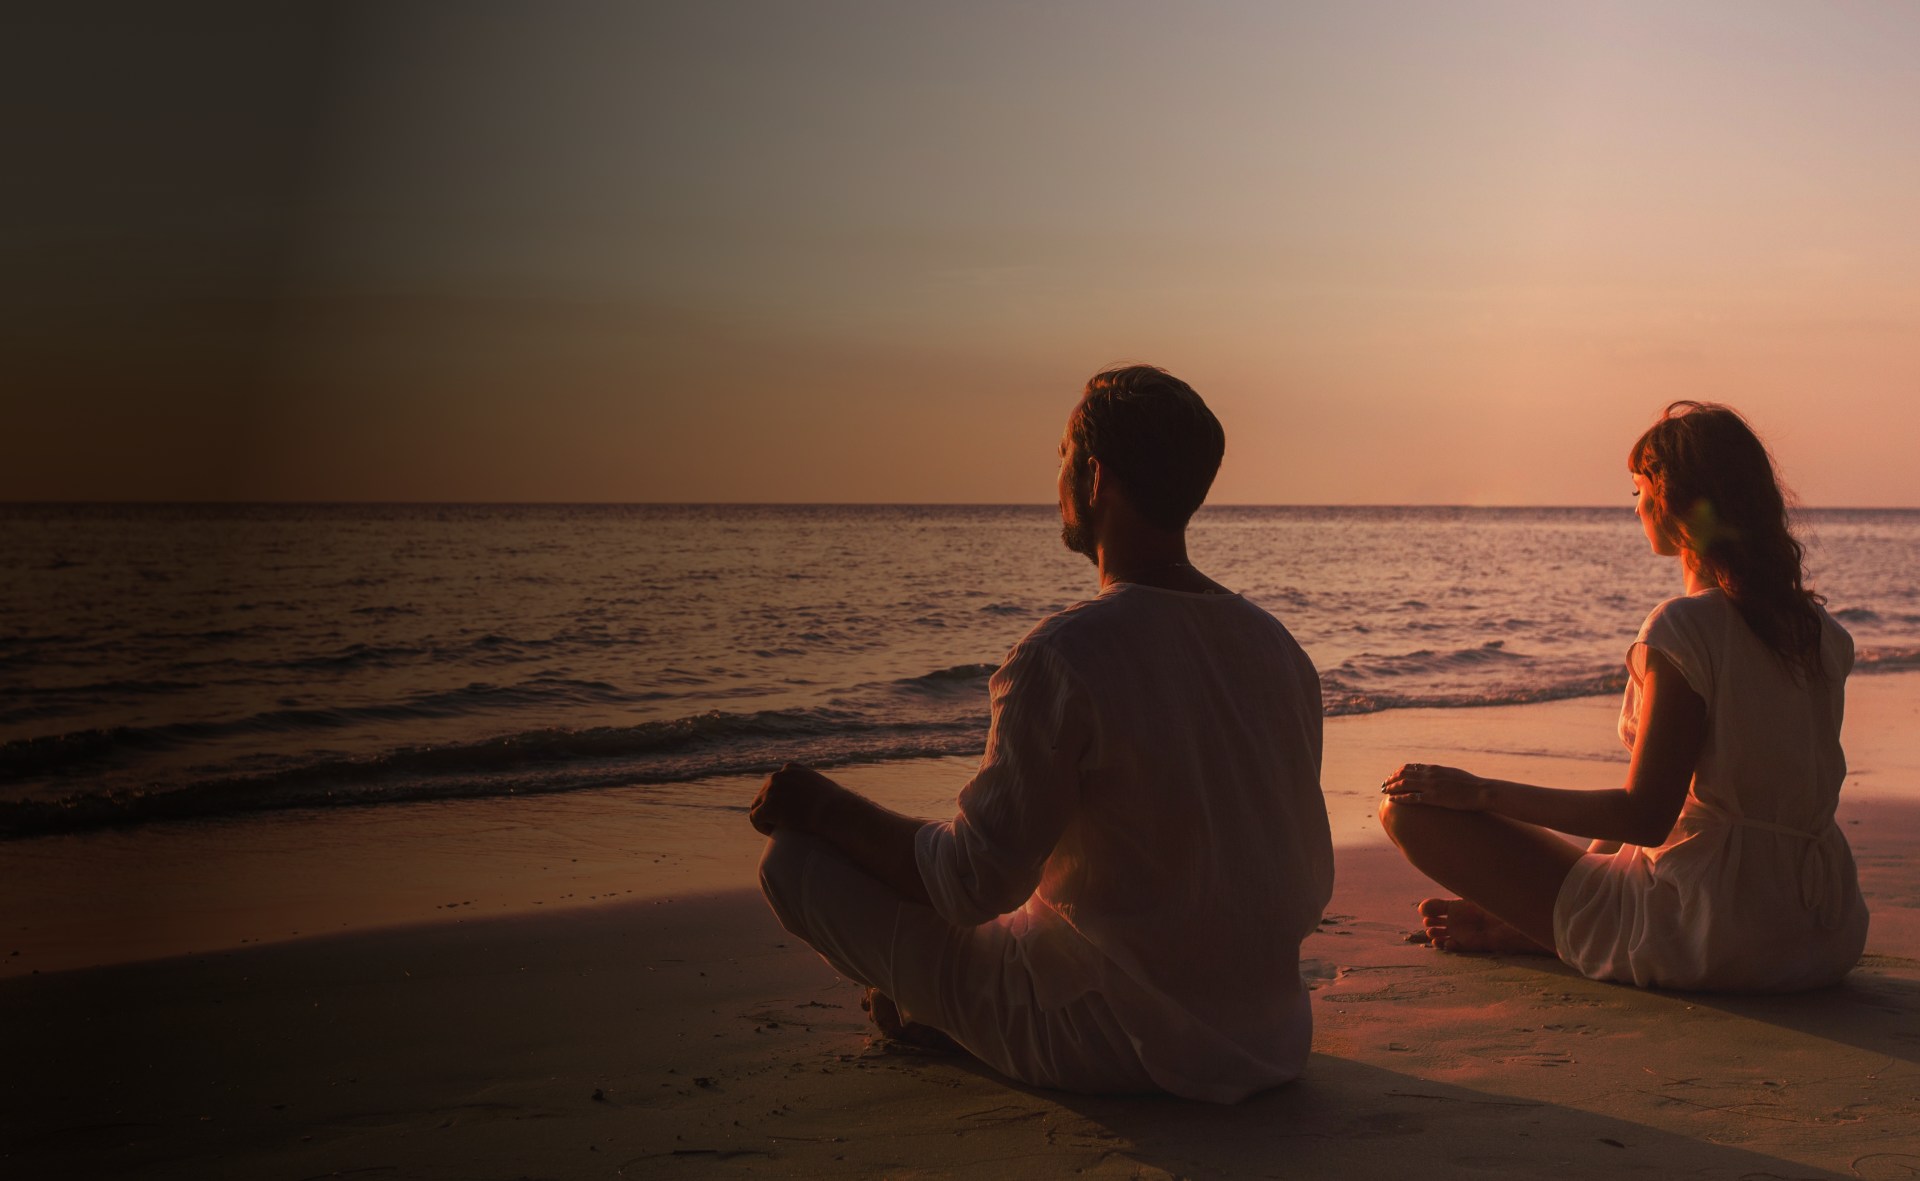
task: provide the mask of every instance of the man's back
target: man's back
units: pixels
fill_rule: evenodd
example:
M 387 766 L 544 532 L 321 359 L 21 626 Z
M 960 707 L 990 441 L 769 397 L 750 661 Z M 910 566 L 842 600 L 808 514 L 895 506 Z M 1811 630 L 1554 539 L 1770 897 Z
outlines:
M 764 783 L 748 817 L 769 838 L 761 884 L 780 921 L 846 975 L 878 989 L 898 1021 L 935 1028 L 1010 1077 L 1075 1091 L 1162 1091 L 1228 1103 L 1297 1076 L 1309 1055 L 1312 1012 L 1298 973 L 1299 944 L 1315 927 L 1332 891 L 1331 841 L 1319 782 L 1321 718 L 1317 675 L 1280 623 L 1197 570 L 1187 555 L 1186 526 L 1203 503 L 1225 453 L 1225 431 L 1194 389 L 1160 368 L 1129 366 L 1094 374 L 1065 425 L 1056 480 L 1063 544 L 1095 563 L 1103 593 L 1043 622 L 1015 647 L 990 682 L 993 718 L 985 755 L 951 822 L 923 823 L 884 808 L 807 767 L 785 766 Z
M 1224 1099 L 1293 1077 L 1306 1057 L 1311 1025 L 1297 972 L 1299 943 L 1316 926 L 1332 889 L 1331 843 L 1319 781 L 1321 721 L 1318 683 L 1311 664 L 1278 620 L 1237 595 L 1192 594 L 1121 582 L 1097 598 L 1045 620 L 1018 646 L 995 682 L 997 732 L 980 774 L 962 793 L 958 818 L 922 832 L 920 867 L 936 906 L 956 921 L 980 921 L 1021 890 L 1022 866 L 1035 855 L 1045 860 L 1036 892 L 1006 923 L 1013 924 L 1046 1008 L 1090 989 L 1106 996 L 1159 1085 L 1178 1093 Z

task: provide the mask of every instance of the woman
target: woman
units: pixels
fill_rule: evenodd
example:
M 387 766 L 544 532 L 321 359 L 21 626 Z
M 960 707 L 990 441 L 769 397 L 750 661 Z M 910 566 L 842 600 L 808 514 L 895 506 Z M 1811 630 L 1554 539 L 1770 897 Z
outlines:
M 1553 953 L 1589 977 L 1678 989 L 1784 991 L 1835 983 L 1859 960 L 1869 922 L 1849 847 L 1833 817 L 1846 768 L 1839 737 L 1852 640 L 1803 585 L 1802 548 L 1789 532 L 1785 504 L 1766 449 L 1739 414 L 1725 406 L 1676 401 L 1629 453 L 1638 515 L 1655 554 L 1678 557 L 1689 593 L 1656 606 L 1630 647 L 1620 733 L 1632 752 L 1625 788 L 1600 791 L 1560 789 L 1484 779 L 1462 770 L 1413 763 L 1386 780 L 1381 815 L 1386 831 L 1414 865 L 1461 898 L 1425 900 L 1420 907 L 1429 940 L 1441 949 Z M 1584 850 L 1546 830 L 1594 839 Z

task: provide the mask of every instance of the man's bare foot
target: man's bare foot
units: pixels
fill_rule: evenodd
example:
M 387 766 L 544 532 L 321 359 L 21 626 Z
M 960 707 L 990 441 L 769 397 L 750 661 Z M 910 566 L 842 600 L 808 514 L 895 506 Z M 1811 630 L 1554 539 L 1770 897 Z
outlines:
M 964 1050 L 945 1033 L 933 1027 L 906 1021 L 900 1015 L 896 1004 L 877 988 L 869 988 L 862 1000 L 862 1008 L 867 1011 L 876 1029 L 885 1037 L 923 1050 L 941 1053 L 963 1054 Z
M 1466 952 L 1491 952 L 1554 955 L 1553 949 L 1544 946 L 1472 902 L 1462 899 L 1429 898 L 1417 904 L 1429 942 L 1438 950 Z

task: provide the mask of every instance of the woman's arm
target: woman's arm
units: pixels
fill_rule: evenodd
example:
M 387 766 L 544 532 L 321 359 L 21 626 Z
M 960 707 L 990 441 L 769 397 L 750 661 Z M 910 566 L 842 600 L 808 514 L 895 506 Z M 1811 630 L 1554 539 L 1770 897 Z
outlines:
M 1683 805 L 1706 737 L 1706 706 L 1674 664 L 1655 649 L 1648 649 L 1638 728 L 1625 788 L 1594 791 L 1552 788 L 1483 778 L 1452 768 L 1409 764 L 1391 776 L 1381 790 L 1397 801 L 1472 811 L 1487 811 L 1576 836 L 1653 847 L 1665 842 Z

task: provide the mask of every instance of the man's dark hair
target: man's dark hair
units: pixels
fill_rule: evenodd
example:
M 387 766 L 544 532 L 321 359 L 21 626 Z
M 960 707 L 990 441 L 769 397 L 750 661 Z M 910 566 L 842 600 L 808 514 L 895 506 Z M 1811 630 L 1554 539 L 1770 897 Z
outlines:
M 1204 500 L 1220 465 L 1225 445 L 1224 430 L 1195 390 L 1158 367 L 1137 365 L 1103 371 L 1091 378 L 1069 421 L 1068 431 L 1077 445 L 1083 468 L 1088 457 L 1098 459 L 1107 477 L 1118 481 L 1133 507 L 1151 523 L 1166 530 L 1182 530 Z

